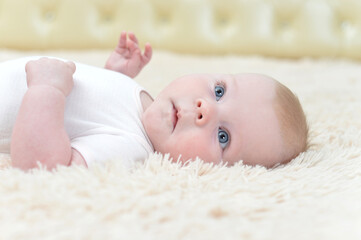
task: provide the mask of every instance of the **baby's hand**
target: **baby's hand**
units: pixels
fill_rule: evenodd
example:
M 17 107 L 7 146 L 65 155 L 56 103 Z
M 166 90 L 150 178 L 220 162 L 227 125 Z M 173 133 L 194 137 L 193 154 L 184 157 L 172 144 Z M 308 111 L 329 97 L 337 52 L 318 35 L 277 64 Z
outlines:
M 148 42 L 145 46 L 145 50 L 143 55 L 138 45 L 138 41 L 133 33 L 129 33 L 128 36 L 129 38 L 127 40 L 127 33 L 122 31 L 119 42 L 117 46 L 108 59 L 106 63 L 105 68 L 122 73 L 130 77 L 134 78 L 141 70 L 150 60 L 152 55 L 152 49 L 150 44 Z
M 51 86 L 59 90 L 66 96 L 70 93 L 73 87 L 73 75 L 75 71 L 76 67 L 73 62 L 66 62 L 54 59 L 46 58 L 45 57 L 37 60 L 33 60 L 28 62 L 25 67 L 26 72 L 27 76 L 27 83 L 29 88 L 35 86 L 44 85 Z

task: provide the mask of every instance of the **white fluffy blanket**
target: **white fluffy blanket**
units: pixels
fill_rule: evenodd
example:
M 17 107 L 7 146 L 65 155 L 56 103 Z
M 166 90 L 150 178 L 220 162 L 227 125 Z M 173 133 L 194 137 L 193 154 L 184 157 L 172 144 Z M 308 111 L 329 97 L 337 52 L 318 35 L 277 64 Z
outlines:
M 0 239 L 212 239 L 276 239 L 280 240 L 315 239 L 361 239 L 361 63 L 344 60 L 314 60 L 310 59 L 294 60 L 267 59 L 259 57 L 228 56 L 224 57 L 186 56 L 156 51 L 152 62 L 137 79 L 154 95 L 171 80 L 180 75 L 197 72 L 256 72 L 271 75 L 291 88 L 299 97 L 304 107 L 310 126 L 310 149 L 286 165 L 271 169 L 259 167 L 250 167 L 239 164 L 233 167 L 213 166 L 197 161 L 185 166 L 173 163 L 159 155 L 153 155 L 130 173 L 114 160 L 106 166 L 87 169 L 75 167 L 63 167 L 54 172 L 39 170 L 27 173 L 9 167 L 9 156 L 2 156 L 0 162 Z M 0 61 L 27 55 L 53 55 L 99 66 L 103 65 L 110 51 L 66 52 L 16 52 L 2 50 L 0 54 Z

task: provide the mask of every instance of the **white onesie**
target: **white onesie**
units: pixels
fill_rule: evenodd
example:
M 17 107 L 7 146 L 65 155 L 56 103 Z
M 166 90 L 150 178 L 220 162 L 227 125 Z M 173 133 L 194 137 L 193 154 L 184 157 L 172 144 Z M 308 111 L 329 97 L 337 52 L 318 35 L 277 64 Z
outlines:
M 94 163 L 103 163 L 110 159 L 120 158 L 126 167 L 130 167 L 137 161 L 143 161 L 154 150 L 146 133 L 141 121 L 142 107 L 140 100 L 140 92 L 145 90 L 140 85 L 125 75 L 112 71 L 82 64 L 76 62 L 76 71 L 74 75 L 74 86 L 66 101 L 64 121 L 66 130 L 68 134 L 73 148 L 80 152 L 89 167 Z M 0 63 L 0 153 L 10 153 L 11 134 L 22 99 L 27 89 L 25 65 L 29 60 L 39 59 L 39 57 L 28 57 Z

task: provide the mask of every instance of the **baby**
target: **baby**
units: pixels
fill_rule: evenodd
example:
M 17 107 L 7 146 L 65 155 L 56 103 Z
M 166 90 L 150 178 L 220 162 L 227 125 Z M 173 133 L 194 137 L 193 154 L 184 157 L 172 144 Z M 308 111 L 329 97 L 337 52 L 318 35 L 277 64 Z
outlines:
M 26 170 L 36 167 L 40 163 L 50 169 L 60 165 L 78 164 L 86 166 L 112 159 L 121 159 L 126 167 L 130 167 L 137 161 L 142 161 L 152 152 L 169 153 L 174 160 L 185 161 L 199 157 L 206 162 L 233 164 L 240 160 L 249 165 L 261 165 L 269 167 L 279 163 L 286 163 L 306 149 L 308 133 L 306 119 L 299 101 L 289 89 L 272 78 L 257 74 L 196 74 L 180 77 L 169 84 L 154 100 L 145 90 L 132 80 L 151 59 L 152 51 L 150 44 L 146 44 L 144 54 L 140 51 L 136 37 L 131 33 L 122 32 L 118 45 L 107 61 L 104 69 L 57 59 L 32 57 L 0 63 L 0 117 L 0 152 L 11 154 L 13 166 Z

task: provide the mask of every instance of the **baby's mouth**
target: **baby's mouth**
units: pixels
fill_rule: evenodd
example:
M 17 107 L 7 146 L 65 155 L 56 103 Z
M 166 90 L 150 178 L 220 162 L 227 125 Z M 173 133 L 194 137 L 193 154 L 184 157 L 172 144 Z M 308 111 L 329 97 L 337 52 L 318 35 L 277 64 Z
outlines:
M 178 120 L 178 111 L 174 104 L 174 103 L 171 104 L 173 105 L 172 116 L 173 130 L 173 132 L 177 124 Z

